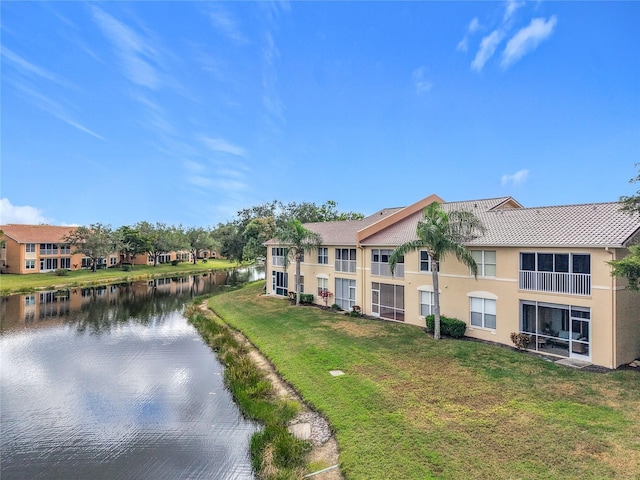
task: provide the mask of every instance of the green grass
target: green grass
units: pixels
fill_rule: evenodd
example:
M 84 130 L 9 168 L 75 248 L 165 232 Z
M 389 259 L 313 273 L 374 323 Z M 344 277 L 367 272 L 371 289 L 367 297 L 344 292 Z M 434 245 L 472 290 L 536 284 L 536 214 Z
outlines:
M 120 268 L 101 269 L 94 272 L 87 270 L 70 271 L 64 276 L 58 276 L 54 272 L 19 275 L 15 274 L 0 274 L 0 295 L 4 296 L 15 293 L 25 293 L 47 288 L 74 287 L 84 285 L 96 285 L 143 280 L 155 277 L 163 277 L 173 275 L 184 275 L 232 268 L 238 265 L 234 262 L 217 260 L 210 260 L 206 263 L 200 262 L 196 264 L 184 262 L 174 266 L 170 264 L 163 264 L 156 266 L 139 265 L 128 271 L 124 271 Z
M 348 479 L 467 479 L 610 479 L 638 479 L 640 475 L 640 375 L 634 371 L 596 373 L 571 369 L 507 348 L 466 340 L 434 340 L 417 327 L 355 318 L 311 307 L 294 307 L 285 300 L 261 296 L 263 281 L 235 291 L 212 297 L 208 304 L 231 326 L 240 330 L 275 364 L 279 372 L 312 406 L 326 416 L 335 430 L 340 449 L 341 468 Z M 328 373 L 335 368 L 347 373 L 335 378 Z

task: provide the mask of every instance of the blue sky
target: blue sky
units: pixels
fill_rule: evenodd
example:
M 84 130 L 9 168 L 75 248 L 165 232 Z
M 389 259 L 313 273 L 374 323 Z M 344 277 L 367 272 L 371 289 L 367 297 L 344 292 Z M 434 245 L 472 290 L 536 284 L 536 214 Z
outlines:
M 628 181 L 637 174 L 640 146 L 640 2 L 201 2 L 1 2 L 1 186 L 0 223 L 110 224 L 114 227 L 146 221 L 209 227 L 233 219 L 239 209 L 275 199 L 292 202 L 336 200 L 339 210 L 372 213 L 381 208 L 408 205 L 434 192 L 449 201 L 511 195 L 526 206 L 614 201 L 637 190 Z

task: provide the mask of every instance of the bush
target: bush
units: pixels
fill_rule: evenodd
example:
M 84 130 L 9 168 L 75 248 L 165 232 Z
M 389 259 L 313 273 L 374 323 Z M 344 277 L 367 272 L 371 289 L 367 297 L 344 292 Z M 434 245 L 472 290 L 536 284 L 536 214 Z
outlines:
M 66 269 L 60 268 L 62 269 L 59 269 L 55 270 L 55 275 L 58 276 L 67 276 L 69 273 L 70 272 Z
M 466 323 L 458 319 L 440 315 L 441 325 L 441 334 L 455 338 L 460 338 L 464 336 L 466 329 Z M 430 315 L 425 318 L 427 331 L 431 333 L 434 332 L 435 315 Z
M 514 344 L 517 349 L 522 350 L 526 349 L 531 341 L 531 337 L 523 333 L 518 333 L 512 332 L 510 335 L 511 340 Z
M 342 309 L 338 304 L 334 303 L 335 304 L 332 304 L 330 308 L 334 311 L 342 311 Z
M 313 294 L 309 294 L 301 293 L 300 296 L 300 303 L 305 304 L 312 304 L 314 299 L 314 295 Z
M 172 266 L 176 266 L 181 262 L 178 260 L 172 260 L 171 263 Z
M 131 271 L 133 268 L 134 267 L 130 264 L 123 264 L 121 267 L 123 271 Z

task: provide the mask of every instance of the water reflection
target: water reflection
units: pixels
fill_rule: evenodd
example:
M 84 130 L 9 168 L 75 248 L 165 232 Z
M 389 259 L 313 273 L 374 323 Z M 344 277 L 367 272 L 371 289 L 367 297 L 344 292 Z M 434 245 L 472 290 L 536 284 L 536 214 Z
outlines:
M 0 419 L 2 430 L 0 468 L 2 479 L 164 479 L 190 478 L 209 479 L 250 479 L 252 474 L 247 452 L 249 437 L 256 427 L 241 417 L 222 383 L 222 367 L 181 313 L 185 301 L 190 297 L 219 289 L 223 283 L 238 283 L 256 273 L 239 272 L 222 280 L 221 274 L 140 283 L 128 285 L 69 290 L 67 294 L 44 295 L 20 296 L 19 301 L 7 300 L 3 306 L 1 346 L 2 366 L 0 373 Z M 21 313 L 19 319 L 8 315 L 14 311 Z
M 59 324 L 76 324 L 80 333 L 88 330 L 94 333 L 109 329 L 118 323 L 134 321 L 144 324 L 152 317 L 162 317 L 164 311 L 180 308 L 186 299 L 205 294 L 210 294 L 234 286 L 264 278 L 264 268 L 253 267 L 183 277 L 161 278 L 124 284 L 45 291 L 30 294 L 14 295 L 0 299 L 0 333 L 23 328 L 37 328 Z

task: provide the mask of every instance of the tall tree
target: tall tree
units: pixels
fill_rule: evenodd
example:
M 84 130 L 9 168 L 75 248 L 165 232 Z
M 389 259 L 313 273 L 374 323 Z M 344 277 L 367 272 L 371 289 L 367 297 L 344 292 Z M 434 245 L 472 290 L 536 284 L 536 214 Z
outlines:
M 78 227 L 63 238 L 63 241 L 70 244 L 74 249 L 74 253 L 80 253 L 92 260 L 92 271 L 96 271 L 98 260 L 106 258 L 111 254 L 120 250 L 121 239 L 119 234 L 111 229 L 110 225 L 105 225 L 100 223 L 90 224 L 90 227 L 82 226 Z
M 440 304 L 438 271 L 440 262 L 449 254 L 454 254 L 458 260 L 469 266 L 473 275 L 477 277 L 477 265 L 470 252 L 464 244 L 484 233 L 486 229 L 480 220 L 472 213 L 468 211 L 445 211 L 439 203 L 433 202 L 424 209 L 422 218 L 417 225 L 417 239 L 403 244 L 396 248 L 389 258 L 389 265 L 393 273 L 397 263 L 403 258 L 406 253 L 419 250 L 426 250 L 430 257 L 434 294 L 434 339 L 440 339 Z
M 150 250 L 150 240 L 142 234 L 139 230 L 128 226 L 121 226 L 117 231 L 121 240 L 121 245 L 120 249 L 121 253 L 127 262 L 134 263 L 136 256 L 144 254 Z
M 219 224 L 211 234 L 214 239 L 220 247 L 220 253 L 223 257 L 232 261 L 241 262 L 245 243 L 238 225 L 232 222 L 228 222 L 225 224 Z
M 284 261 L 285 270 L 291 257 L 296 262 L 296 276 L 295 281 L 296 301 L 296 305 L 299 305 L 300 299 L 300 266 L 302 258 L 305 252 L 317 249 L 322 243 L 322 237 L 318 234 L 308 229 L 297 219 L 293 219 L 286 223 L 286 225 L 277 232 L 276 238 L 279 242 L 286 250 Z
M 197 259 L 203 250 L 210 250 L 214 248 L 215 242 L 209 231 L 201 227 L 191 227 L 186 229 L 185 233 L 188 244 L 188 248 L 192 256 L 194 266 L 197 262 Z
M 276 224 L 274 217 L 254 218 L 247 226 L 241 234 L 246 242 L 243 248 L 243 259 L 246 261 L 252 261 L 259 257 L 266 257 L 266 248 L 264 244 L 266 241 L 274 237 L 277 231 Z
M 631 214 L 640 214 L 640 188 L 635 195 L 627 196 L 620 196 L 621 209 Z M 640 183 L 640 163 L 637 163 L 636 166 L 639 171 L 637 177 L 630 179 L 629 183 Z
M 611 273 L 615 276 L 626 278 L 628 282 L 627 289 L 634 291 L 640 291 L 640 244 L 629 246 L 629 253 L 625 258 L 608 262 L 613 268 Z M 621 210 L 635 217 L 640 220 L 640 188 L 635 195 L 629 196 L 620 196 Z M 638 176 L 630 180 L 630 183 L 640 183 L 640 162 L 635 165 L 639 170 Z

